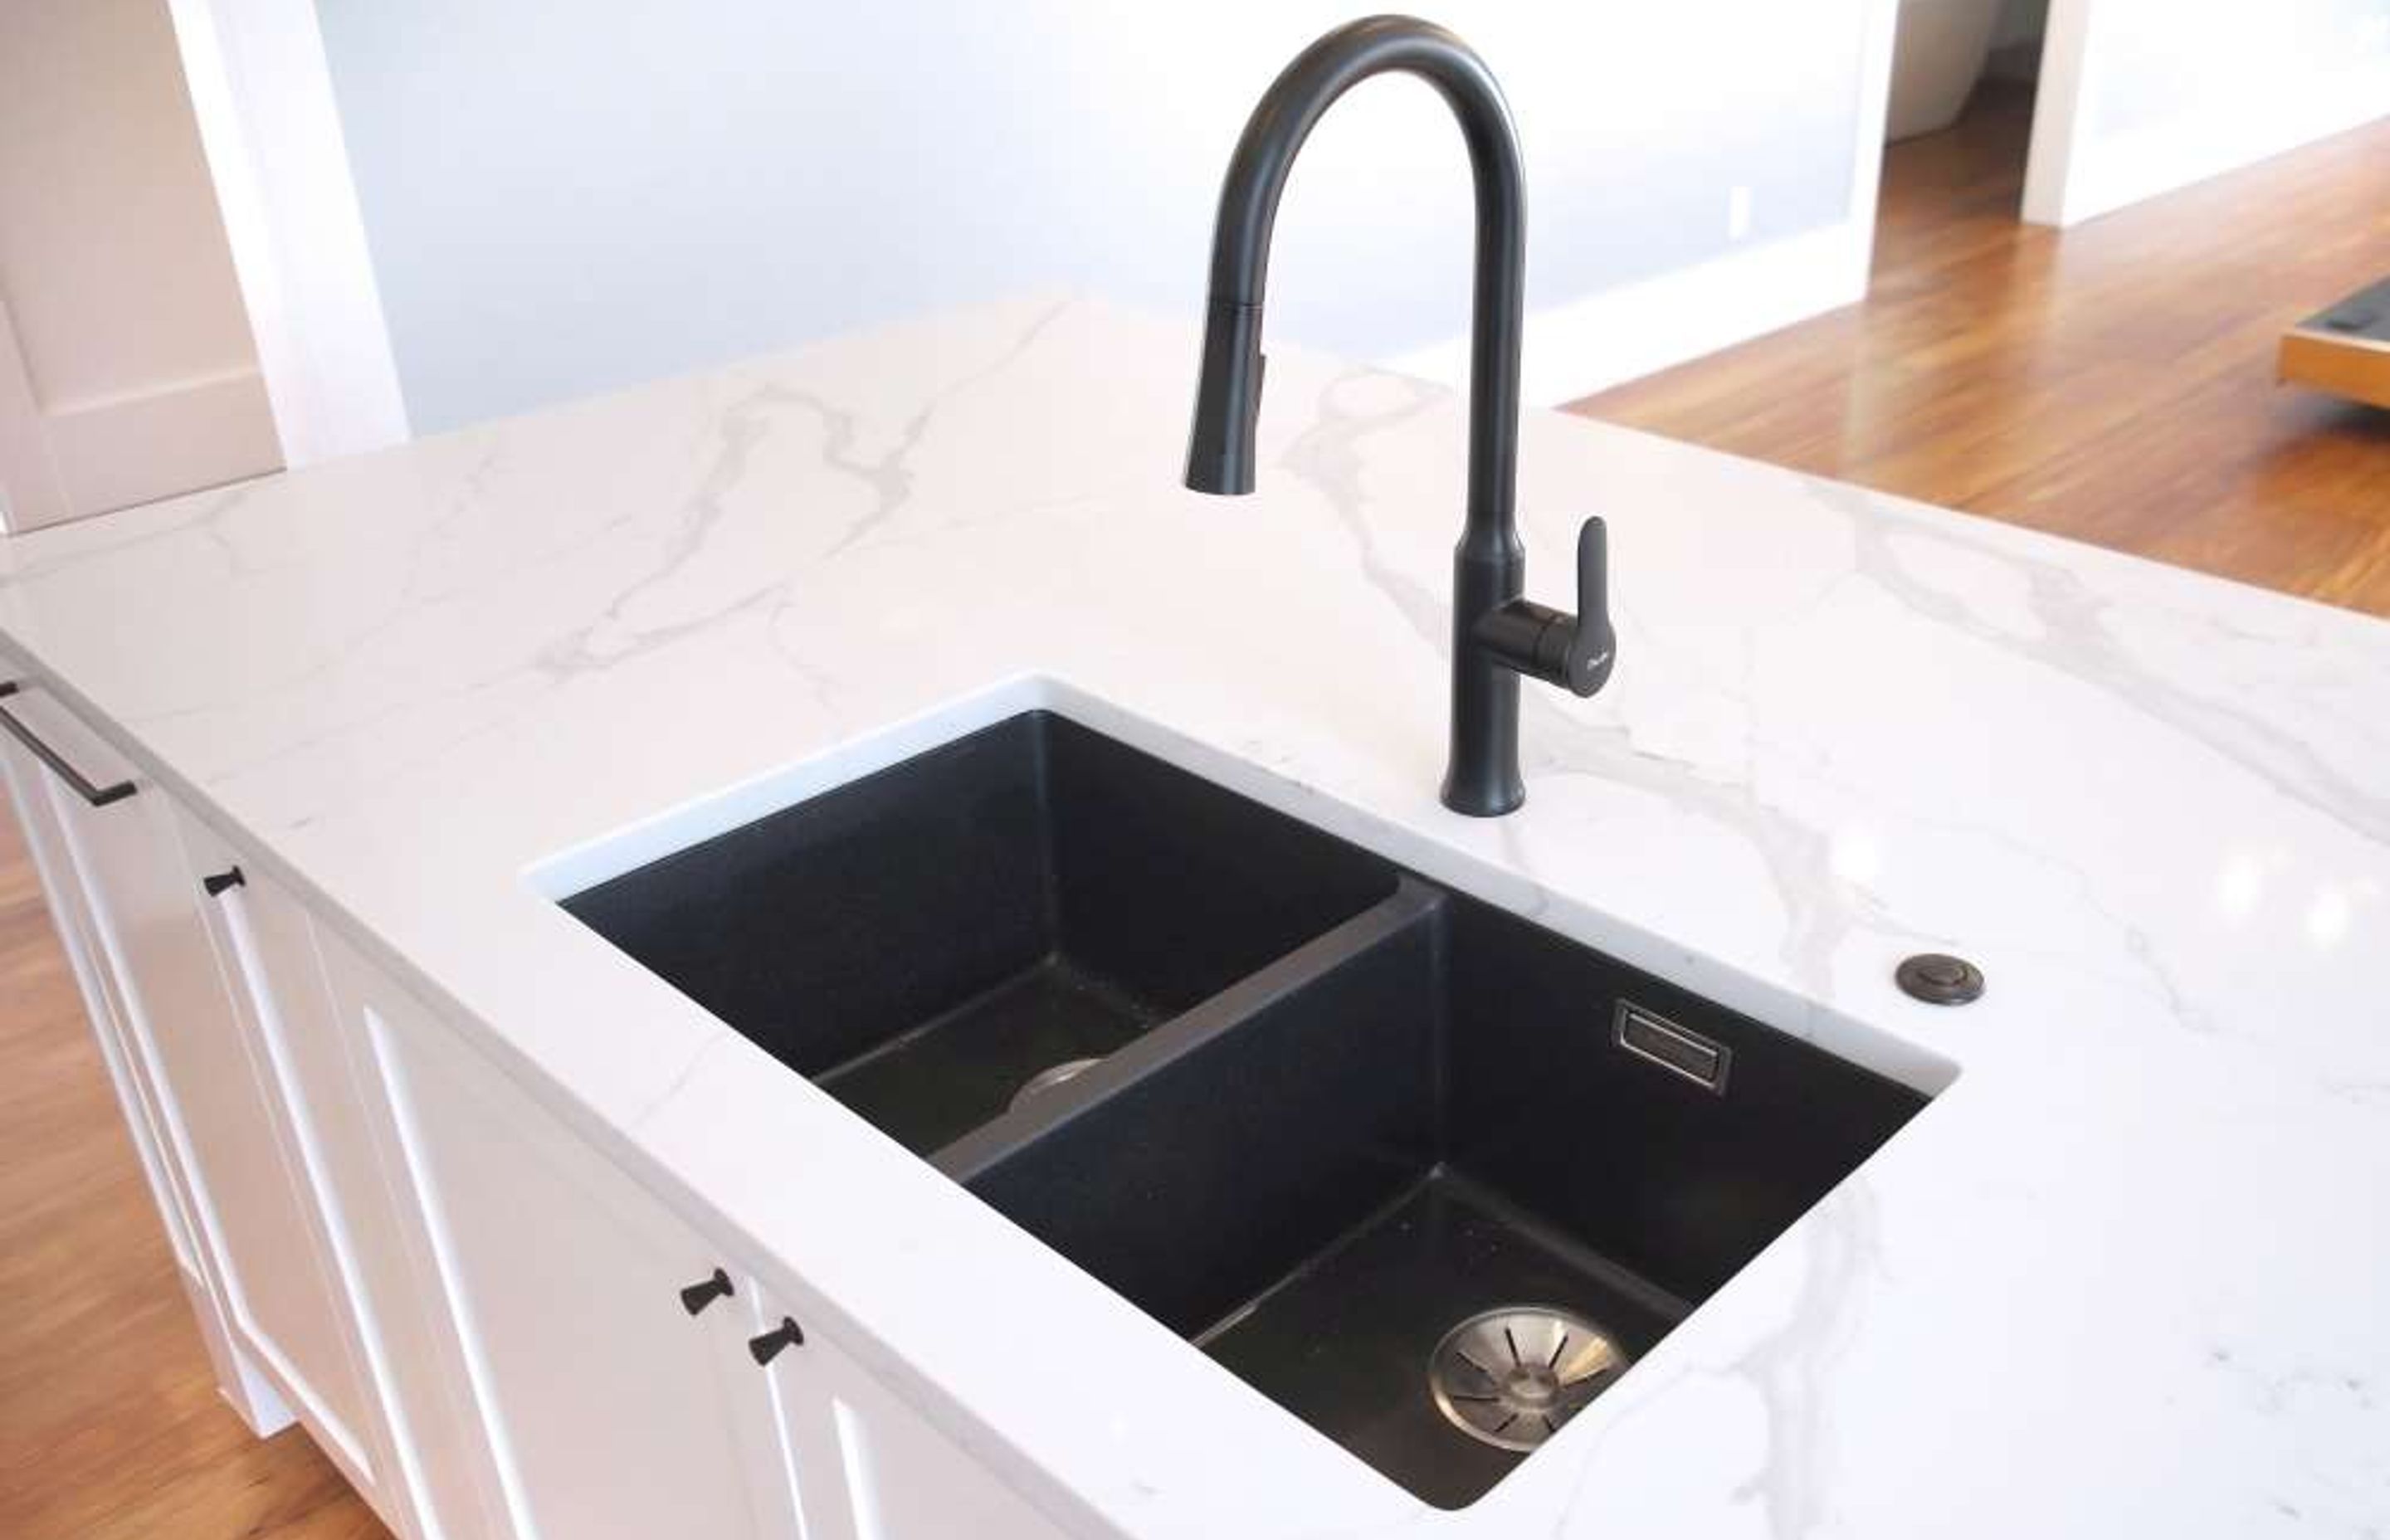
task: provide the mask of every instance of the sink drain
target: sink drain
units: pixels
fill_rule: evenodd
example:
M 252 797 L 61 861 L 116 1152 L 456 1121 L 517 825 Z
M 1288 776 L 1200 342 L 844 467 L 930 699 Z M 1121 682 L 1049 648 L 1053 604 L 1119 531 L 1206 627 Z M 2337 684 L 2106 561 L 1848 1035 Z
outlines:
M 1059 1062 L 1040 1072 L 1022 1084 L 1010 1098 L 1008 1109 L 1016 1110 L 1039 1095 L 1071 1080 L 1100 1062 L 1100 1059 L 1090 1057 Z
M 1467 1318 L 1449 1331 L 1435 1348 L 1429 1365 L 1429 1386 L 1440 1412 L 1460 1431 L 1488 1444 L 1521 1453 L 1536 1448 L 1625 1370 L 1630 1358 L 1608 1332 L 1573 1313 L 1544 1306 L 1506 1306 Z

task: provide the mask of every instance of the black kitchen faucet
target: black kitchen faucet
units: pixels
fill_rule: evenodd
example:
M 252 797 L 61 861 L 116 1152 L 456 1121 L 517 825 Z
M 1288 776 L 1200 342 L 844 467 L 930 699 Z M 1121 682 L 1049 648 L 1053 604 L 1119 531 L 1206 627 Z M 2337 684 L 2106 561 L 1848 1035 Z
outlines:
M 1455 554 L 1450 751 L 1441 797 L 1450 809 L 1486 817 L 1512 812 L 1525 797 L 1518 760 L 1519 674 L 1525 674 L 1589 697 L 1609 679 L 1616 646 L 1607 610 L 1606 530 L 1600 518 L 1587 519 L 1578 540 L 1576 616 L 1523 598 L 1524 551 L 1516 531 L 1515 501 L 1524 262 L 1524 191 L 1521 155 L 1506 102 L 1484 60 L 1446 30 L 1412 18 L 1376 17 L 1349 23 L 1315 42 L 1279 75 L 1249 119 L 1225 177 L 1213 237 L 1209 301 L 1185 483 L 1195 491 L 1242 495 L 1253 490 L 1255 426 L 1265 369 L 1260 345 L 1266 270 L 1276 212 L 1290 169 L 1317 120 L 1352 85 L 1386 71 L 1415 73 L 1437 89 L 1458 119 L 1474 173 L 1476 214 L 1466 522 Z

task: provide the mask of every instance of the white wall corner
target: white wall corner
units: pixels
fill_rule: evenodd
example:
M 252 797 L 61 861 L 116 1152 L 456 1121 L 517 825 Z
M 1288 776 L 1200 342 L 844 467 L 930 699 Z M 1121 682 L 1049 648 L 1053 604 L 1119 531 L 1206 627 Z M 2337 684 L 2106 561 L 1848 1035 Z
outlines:
M 1857 289 L 1862 298 L 1871 273 L 1874 230 L 1878 215 L 1898 21 L 1901 0 L 1866 0 L 1858 99 L 1855 115 L 1848 221 L 1866 236 L 1856 243 Z
M 196 116 L 215 187 L 284 456 L 291 467 L 405 442 L 410 431 L 388 327 L 385 322 L 313 0 L 168 0 Z
M 2091 93 L 2096 76 L 2089 57 L 2093 45 L 2090 0 L 2052 0 L 2046 27 L 2022 203 L 2022 218 L 2028 223 L 2061 227 L 2085 216 L 2070 213 L 2075 152 L 2079 137 L 2088 133 L 2095 115 Z

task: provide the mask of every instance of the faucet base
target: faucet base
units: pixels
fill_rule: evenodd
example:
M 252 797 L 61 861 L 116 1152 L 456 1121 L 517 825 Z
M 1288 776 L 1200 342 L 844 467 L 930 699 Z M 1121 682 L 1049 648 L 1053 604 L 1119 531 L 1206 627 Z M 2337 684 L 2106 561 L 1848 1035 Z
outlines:
M 1471 789 L 1458 788 L 1447 777 L 1440 799 L 1448 810 L 1470 816 L 1487 818 L 1501 816 L 1515 811 L 1524 802 L 1523 786 L 1515 786 L 1506 792 L 1483 788 Z
M 1448 768 L 1441 790 L 1441 801 L 1447 809 L 1472 817 L 1497 817 L 1517 810 L 1525 801 L 1523 782 L 1514 760 L 1507 768 L 1497 765 L 1464 765 L 1457 760 Z M 1515 698 L 1515 679 L 1511 684 Z

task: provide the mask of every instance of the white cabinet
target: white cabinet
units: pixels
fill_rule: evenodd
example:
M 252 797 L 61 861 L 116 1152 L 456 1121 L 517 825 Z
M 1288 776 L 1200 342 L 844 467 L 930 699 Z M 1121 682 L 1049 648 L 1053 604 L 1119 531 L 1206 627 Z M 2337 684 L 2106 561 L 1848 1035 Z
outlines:
M 133 795 L 95 806 L 61 773 L 40 765 L 13 743 L 12 780 L 35 810 L 27 826 L 51 850 L 58 890 L 71 893 L 101 1040 L 121 1060 L 120 1084 L 135 1087 L 135 1110 L 179 1251 L 206 1281 L 202 1328 L 219 1328 L 237 1354 L 226 1386 L 267 1424 L 280 1419 L 279 1398 L 367 1498 L 378 1497 L 383 1478 L 384 1433 L 320 1205 L 270 1072 L 243 1026 L 199 907 L 204 897 L 184 865 L 171 798 L 146 779 Z M 99 783 L 132 776 L 114 751 L 54 702 L 28 690 L 6 698 L 5 708 L 69 767 Z M 255 1377 L 271 1386 L 270 1397 L 253 1393 Z
M 795 1540 L 802 1535 L 793 1486 L 773 1434 L 770 1380 L 747 1350 L 747 1315 L 735 1295 L 690 1314 L 680 1292 L 731 1264 L 416 1006 L 337 948 L 325 949 L 336 999 L 363 1030 L 387 1097 L 388 1138 L 423 1229 L 422 1242 L 457 1331 L 481 1427 L 519 1540 L 633 1540 L 682 1535 L 715 1540 Z

